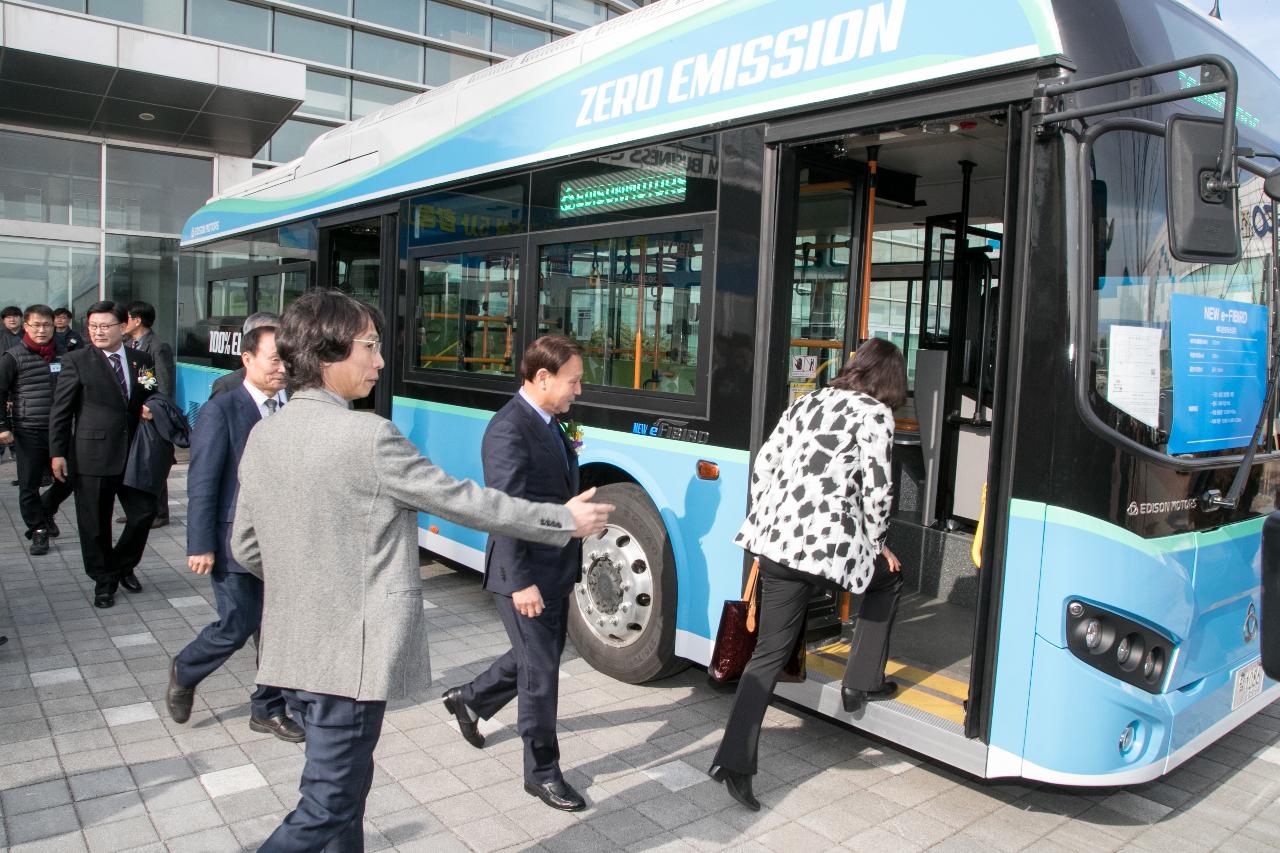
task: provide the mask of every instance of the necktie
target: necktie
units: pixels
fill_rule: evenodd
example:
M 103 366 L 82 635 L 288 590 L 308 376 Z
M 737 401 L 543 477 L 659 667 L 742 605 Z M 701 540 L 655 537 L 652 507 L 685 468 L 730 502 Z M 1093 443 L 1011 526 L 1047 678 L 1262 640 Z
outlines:
M 274 398 L 269 398 L 264 401 L 264 405 L 268 411 L 268 416 L 273 414 L 276 412 L 280 402 Z
M 121 357 L 120 353 L 111 353 L 108 357 L 111 363 L 122 393 L 127 402 L 129 395 L 129 391 L 121 362 Z
M 566 467 L 569 467 L 569 461 L 568 454 L 563 435 L 563 431 L 560 426 L 558 419 L 553 416 L 548 423 L 553 435 L 553 439 L 561 451 Z

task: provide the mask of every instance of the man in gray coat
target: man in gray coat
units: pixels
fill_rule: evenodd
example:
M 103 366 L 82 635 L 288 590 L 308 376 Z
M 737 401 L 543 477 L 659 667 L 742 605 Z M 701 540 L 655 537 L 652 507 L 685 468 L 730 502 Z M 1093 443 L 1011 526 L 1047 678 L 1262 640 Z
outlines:
M 308 292 L 286 310 L 277 341 L 291 390 L 290 404 L 252 430 L 239 467 L 240 487 L 231 540 L 232 554 L 241 565 L 264 580 L 265 594 L 257 683 L 281 687 L 294 719 L 306 729 L 306 754 L 298 805 L 261 847 L 260 851 L 363 850 L 363 812 L 373 773 L 372 754 L 378 740 L 387 700 L 418 693 L 431 683 L 423 616 L 417 538 L 417 512 L 428 512 L 469 527 L 555 546 L 602 531 L 612 505 L 589 503 L 593 489 L 563 504 L 533 503 L 450 477 L 424 457 L 389 421 L 346 405 L 369 394 L 383 365 L 380 338 L 382 322 L 377 311 L 339 292 Z

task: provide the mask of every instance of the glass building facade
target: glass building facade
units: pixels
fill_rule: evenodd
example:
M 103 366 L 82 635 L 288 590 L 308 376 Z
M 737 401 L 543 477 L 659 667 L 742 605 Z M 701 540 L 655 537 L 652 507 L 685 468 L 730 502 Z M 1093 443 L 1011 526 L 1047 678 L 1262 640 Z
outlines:
M 189 215 L 220 189 L 260 171 L 301 156 L 314 139 L 331 128 L 642 5 L 635 0 L 298 0 L 39 0 L 23 4 L 183 36 L 196 49 L 210 43 L 265 52 L 305 65 L 305 98 L 296 112 L 279 126 L 251 160 L 221 152 L 70 133 L 57 124 L 0 121 L 0 304 L 24 306 L 39 302 L 71 309 L 80 325 L 86 306 L 103 297 L 126 302 L 141 298 L 157 306 L 157 332 L 173 342 L 179 322 L 177 261 L 180 229 Z

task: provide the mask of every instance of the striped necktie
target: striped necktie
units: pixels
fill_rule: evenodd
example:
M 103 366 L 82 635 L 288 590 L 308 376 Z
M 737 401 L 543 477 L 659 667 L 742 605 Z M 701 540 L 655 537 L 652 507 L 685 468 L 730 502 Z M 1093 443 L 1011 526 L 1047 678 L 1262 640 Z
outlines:
M 121 362 L 122 358 L 121 353 L 111 353 L 107 356 L 111 362 L 112 366 L 122 393 L 127 402 L 129 395 L 129 390 Z

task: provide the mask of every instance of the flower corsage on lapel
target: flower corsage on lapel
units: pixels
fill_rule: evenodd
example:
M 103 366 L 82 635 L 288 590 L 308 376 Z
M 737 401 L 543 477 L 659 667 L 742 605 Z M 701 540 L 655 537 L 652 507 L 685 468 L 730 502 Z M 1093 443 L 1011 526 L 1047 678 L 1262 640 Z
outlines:
M 153 368 L 144 367 L 139 370 L 137 377 L 137 381 L 140 386 L 149 391 L 154 391 L 157 386 L 157 382 Z
M 562 430 L 570 442 L 575 454 L 580 454 L 584 444 L 583 437 L 583 428 L 579 423 L 573 420 L 559 421 Z

